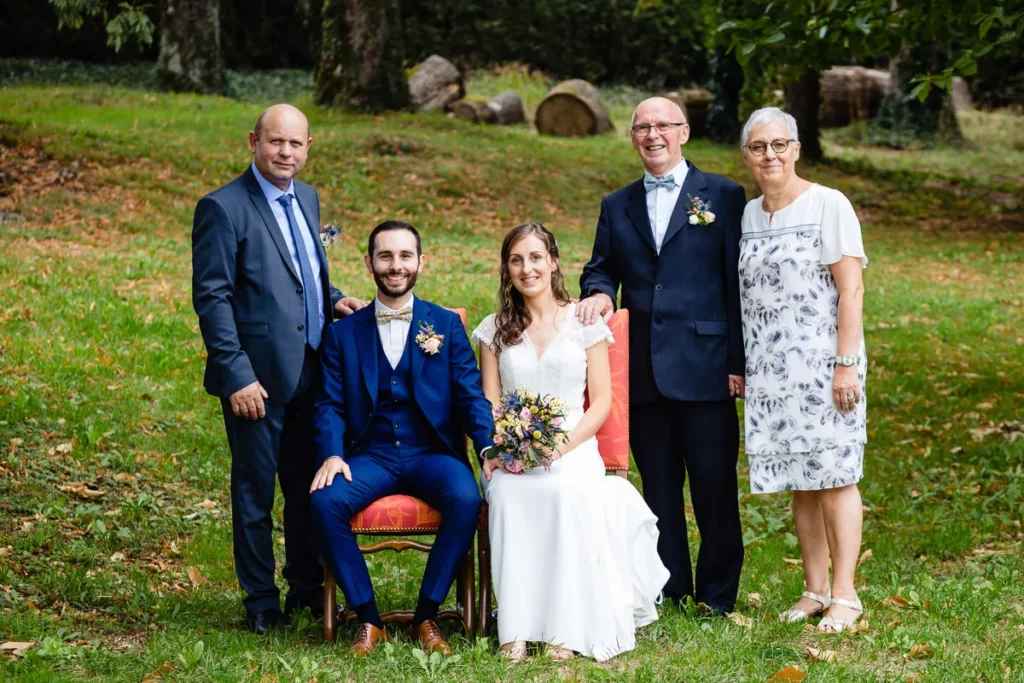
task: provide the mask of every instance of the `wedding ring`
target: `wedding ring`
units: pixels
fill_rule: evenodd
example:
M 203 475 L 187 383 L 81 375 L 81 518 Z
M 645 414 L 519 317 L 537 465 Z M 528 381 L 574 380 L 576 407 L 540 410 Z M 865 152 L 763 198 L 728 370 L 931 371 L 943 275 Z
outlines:
M 853 402 L 855 399 L 855 395 L 849 394 L 846 396 L 847 401 Z

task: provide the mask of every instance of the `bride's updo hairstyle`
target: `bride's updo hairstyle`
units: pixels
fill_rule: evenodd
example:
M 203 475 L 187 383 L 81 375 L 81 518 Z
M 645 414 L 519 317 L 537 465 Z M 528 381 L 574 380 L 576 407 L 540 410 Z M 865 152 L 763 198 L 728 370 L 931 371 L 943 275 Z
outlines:
M 495 320 L 496 329 L 495 346 L 499 348 L 519 344 L 522 340 L 522 334 L 531 322 L 531 317 L 526 308 L 524 297 L 513 284 L 508 265 L 512 248 L 522 240 L 532 235 L 538 237 L 546 246 L 548 257 L 556 264 L 551 275 L 551 291 L 556 301 L 563 305 L 569 304 L 570 300 L 558 262 L 559 258 L 559 251 L 554 235 L 540 222 L 533 221 L 518 226 L 509 231 L 504 238 L 501 250 L 499 305 Z

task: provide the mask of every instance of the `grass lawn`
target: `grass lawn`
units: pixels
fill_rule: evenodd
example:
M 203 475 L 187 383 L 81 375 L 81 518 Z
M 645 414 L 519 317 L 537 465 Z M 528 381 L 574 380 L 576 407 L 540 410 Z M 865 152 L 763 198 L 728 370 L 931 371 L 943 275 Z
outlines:
M 924 680 L 1024 680 L 1024 410 L 1024 158 L 1021 127 L 975 113 L 963 121 L 977 145 L 967 156 L 948 150 L 902 153 L 831 148 L 843 163 L 800 169 L 806 177 L 846 192 L 861 216 L 871 264 L 865 275 L 870 445 L 862 491 L 865 508 L 864 551 L 857 588 L 867 608 L 865 631 L 828 637 L 775 619 L 798 595 L 803 585 L 787 495 L 750 496 L 742 456 L 740 501 L 747 549 L 737 620 L 709 620 L 672 608 L 641 634 L 638 649 L 602 665 L 585 660 L 509 666 L 497 658 L 495 639 L 464 637 L 447 624 L 457 655 L 443 661 L 424 659 L 405 635 L 367 660 L 354 661 L 320 639 L 320 624 L 301 614 L 288 631 L 263 639 L 241 630 L 243 613 L 232 563 L 228 500 L 229 455 L 218 403 L 200 388 L 204 352 L 190 298 L 190 227 L 196 199 L 239 174 L 251 160 L 244 138 L 261 105 L 217 98 L 155 94 L 108 87 L 0 87 L 0 211 L 20 213 L 27 220 L 0 224 L 0 639 L 38 643 L 22 656 L 0 656 L 0 681 L 550 681 L 761 681 L 794 666 L 812 681 Z M 445 305 L 468 307 L 472 326 L 494 309 L 499 244 L 504 231 L 523 220 L 540 219 L 558 235 L 571 290 L 589 253 L 600 197 L 638 177 L 639 165 L 625 135 L 631 101 L 621 92 L 613 108 L 618 132 L 596 140 L 538 138 L 526 126 L 508 129 L 475 126 L 438 115 L 351 116 L 308 107 L 315 140 L 303 178 L 320 189 L 323 218 L 346 230 L 329 252 L 332 280 L 348 293 L 370 297 L 374 286 L 360 264 L 366 234 L 382 218 L 408 219 L 422 229 L 428 264 L 416 293 Z M 384 553 L 370 561 L 382 609 L 414 604 L 424 559 Z M 735 178 L 754 191 L 737 149 L 695 140 L 683 150 L 700 168 Z M 527 77 L 513 72 L 470 83 L 469 90 L 492 94 Z M 528 109 L 544 88 L 526 82 Z

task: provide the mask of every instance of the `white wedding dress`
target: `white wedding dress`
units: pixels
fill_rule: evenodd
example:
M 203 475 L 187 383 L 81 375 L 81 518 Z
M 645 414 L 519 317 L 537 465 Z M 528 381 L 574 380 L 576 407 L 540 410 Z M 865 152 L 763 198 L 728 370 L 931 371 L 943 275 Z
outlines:
M 499 643 L 520 640 L 555 644 L 601 661 L 635 648 L 635 629 L 658 619 L 655 602 L 670 575 L 657 554 L 657 520 L 639 493 L 626 479 L 606 475 L 595 437 L 590 439 L 554 463 L 550 471 L 538 468 L 527 474 L 512 475 L 496 470 L 490 482 L 481 477 L 489 510 L 492 575 L 498 606 Z M 502 392 L 523 388 L 540 394 L 563 397 L 569 407 L 566 425 L 570 430 L 582 419 L 587 372 L 586 348 L 603 341 L 614 342 L 611 332 L 603 322 L 586 327 L 578 321 L 572 304 L 559 331 L 540 357 L 525 332 L 521 344 L 496 350 L 494 315 L 487 316 L 472 334 L 474 342 L 486 344 L 498 353 Z

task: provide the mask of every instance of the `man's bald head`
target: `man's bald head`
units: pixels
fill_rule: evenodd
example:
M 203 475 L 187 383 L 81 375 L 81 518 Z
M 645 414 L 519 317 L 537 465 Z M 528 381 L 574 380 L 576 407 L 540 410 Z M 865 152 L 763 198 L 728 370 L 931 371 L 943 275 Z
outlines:
M 634 112 L 631 123 L 631 140 L 641 159 L 646 171 L 657 177 L 661 177 L 668 173 L 682 161 L 681 147 L 686 143 L 689 137 L 689 127 L 681 107 L 673 101 L 663 97 L 652 97 L 641 102 Z
M 309 135 L 309 124 L 304 114 L 292 105 L 279 104 L 269 108 L 260 114 L 252 131 L 249 135 L 250 148 L 253 154 L 255 166 L 263 178 L 283 191 L 287 191 L 293 178 L 303 169 L 312 140 Z
M 303 122 L 306 132 L 306 137 L 309 138 L 309 126 L 308 121 L 302 111 L 292 105 L 283 103 L 269 107 L 259 114 L 254 126 L 253 132 L 259 138 L 264 127 L 264 125 L 270 121 L 275 121 L 277 117 L 296 117 Z

